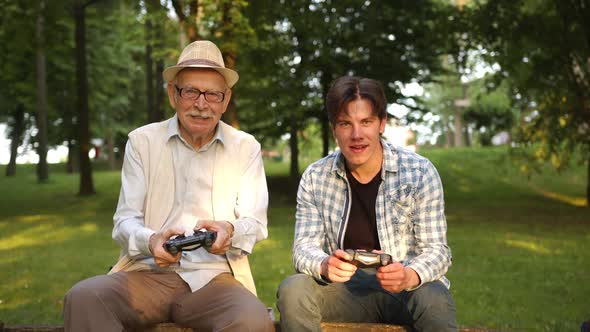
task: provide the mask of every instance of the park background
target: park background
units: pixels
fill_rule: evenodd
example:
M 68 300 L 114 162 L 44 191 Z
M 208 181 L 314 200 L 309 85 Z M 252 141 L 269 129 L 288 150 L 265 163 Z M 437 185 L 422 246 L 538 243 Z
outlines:
M 0 179 L 0 320 L 6 324 L 60 324 L 63 294 L 78 280 L 105 272 L 115 261 L 119 250 L 109 236 L 120 183 L 120 169 L 127 133 L 136 127 L 172 116 L 160 72 L 175 63 L 182 47 L 192 40 L 209 39 L 220 45 L 227 66 L 241 73 L 225 121 L 254 135 L 263 145 L 270 194 L 269 239 L 258 244 L 250 259 L 260 298 L 273 308 L 277 285 L 293 271 L 290 253 L 293 233 L 296 185 L 305 166 L 335 149 L 322 101 L 332 81 L 343 74 L 377 78 L 385 86 L 391 127 L 413 135 L 399 142 L 433 160 L 445 185 L 448 238 L 455 259 L 449 272 L 460 325 L 507 331 L 575 331 L 589 318 L 590 212 L 588 205 L 590 190 L 590 1 L 576 0 L 417 1 L 243 0 L 0 0 L 0 127 L 5 135 L 0 142 L 6 145 Z

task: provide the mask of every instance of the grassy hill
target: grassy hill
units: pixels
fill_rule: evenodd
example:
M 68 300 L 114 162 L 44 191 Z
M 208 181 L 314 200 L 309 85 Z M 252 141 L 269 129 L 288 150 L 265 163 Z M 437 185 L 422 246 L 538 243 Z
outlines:
M 453 252 L 453 265 L 448 274 L 457 306 L 459 325 L 515 331 L 576 331 L 584 320 L 590 319 L 588 300 L 590 285 L 587 268 L 590 261 L 590 208 L 584 207 L 585 167 L 576 166 L 560 174 L 548 170 L 527 180 L 507 158 L 504 148 L 479 149 L 430 150 L 422 152 L 437 166 L 445 187 L 449 243 Z M 61 323 L 62 296 L 75 282 L 93 275 L 105 273 L 116 259 L 119 250 L 111 239 L 112 218 L 120 185 L 119 172 L 95 171 L 94 179 L 98 195 L 91 197 L 77 197 L 78 176 L 61 173 L 62 165 L 52 167 L 49 183 L 39 186 L 36 182 L 33 166 L 19 166 L 16 178 L 0 177 L 0 320 L 8 324 L 31 324 Z M 276 288 L 286 276 L 293 273 L 291 254 L 294 218 L 293 184 L 285 176 L 289 165 L 268 162 L 267 169 L 271 197 L 269 215 L 269 239 L 258 244 L 250 260 L 260 297 L 268 306 L 274 306 Z

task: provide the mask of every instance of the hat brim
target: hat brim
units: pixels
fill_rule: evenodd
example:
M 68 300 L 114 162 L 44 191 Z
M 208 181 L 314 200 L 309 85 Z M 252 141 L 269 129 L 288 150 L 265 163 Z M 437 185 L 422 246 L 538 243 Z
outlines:
M 197 68 L 212 69 L 220 73 L 224 78 L 227 85 L 231 88 L 239 80 L 239 76 L 237 72 L 228 68 L 212 66 L 202 65 L 185 65 L 181 66 L 173 66 L 166 68 L 163 72 L 163 77 L 166 82 L 169 82 L 173 81 L 179 71 L 188 68 Z

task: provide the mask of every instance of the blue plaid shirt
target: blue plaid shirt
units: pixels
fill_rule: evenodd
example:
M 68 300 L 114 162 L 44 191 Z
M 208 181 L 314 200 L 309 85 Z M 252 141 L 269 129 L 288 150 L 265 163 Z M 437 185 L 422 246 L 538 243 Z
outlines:
M 440 280 L 449 288 L 451 283 L 444 276 L 452 262 L 451 252 L 446 240 L 447 227 L 444 211 L 443 187 L 439 176 L 433 164 L 427 159 L 412 152 L 396 147 L 382 140 L 383 151 L 382 180 L 376 200 L 376 220 L 378 236 L 382 250 L 394 259 L 415 270 L 420 277 L 421 283 Z M 311 164 L 305 171 L 300 182 L 297 197 L 295 237 L 293 249 L 293 259 L 296 270 L 321 280 L 321 261 L 337 249 L 344 249 L 343 244 L 350 211 L 350 187 L 346 177 L 343 155 L 338 151 Z

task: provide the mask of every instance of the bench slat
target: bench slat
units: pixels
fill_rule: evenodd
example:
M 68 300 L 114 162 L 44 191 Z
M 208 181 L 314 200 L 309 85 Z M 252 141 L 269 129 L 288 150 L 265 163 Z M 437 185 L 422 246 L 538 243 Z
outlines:
M 409 328 L 401 326 L 383 324 L 369 323 L 348 323 L 322 322 L 322 330 L 325 332 L 404 332 L 411 331 Z M 63 326 L 25 325 L 3 326 L 5 325 L 0 321 L 0 332 L 64 332 Z M 142 331 L 133 331 L 136 332 L 192 332 L 192 329 L 178 327 L 171 323 L 164 323 Z M 485 332 L 490 330 L 475 328 L 461 328 L 459 332 Z M 278 322 L 275 322 L 276 332 L 280 332 L 280 327 Z

